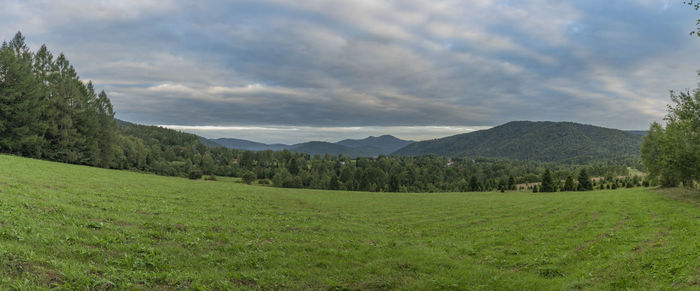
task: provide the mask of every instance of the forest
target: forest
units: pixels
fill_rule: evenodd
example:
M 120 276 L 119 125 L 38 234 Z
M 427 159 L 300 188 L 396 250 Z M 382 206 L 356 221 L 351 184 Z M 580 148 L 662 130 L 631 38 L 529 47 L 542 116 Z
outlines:
M 92 82 L 81 80 L 75 69 L 62 53 L 56 57 L 44 46 L 35 52 L 29 49 L 22 34 L 18 32 L 10 42 L 3 42 L 0 53 L 0 152 L 40 159 L 115 169 L 123 169 L 196 179 L 214 179 L 218 176 L 241 177 L 244 182 L 291 188 L 401 192 L 481 191 L 526 189 L 538 190 L 530 184 L 541 182 L 546 172 L 553 185 L 541 190 L 554 191 L 572 188 L 564 181 L 576 174 L 580 176 L 582 169 L 592 177 L 603 177 L 594 181 L 599 189 L 655 183 L 628 176 L 628 166 L 638 166 L 638 160 L 631 158 L 620 161 L 597 161 L 584 164 L 561 163 L 497 158 L 457 157 L 452 158 L 434 155 L 409 156 L 381 156 L 374 158 L 351 158 L 342 156 L 314 155 L 286 151 L 247 151 L 205 146 L 196 135 L 154 126 L 140 125 L 118 120 L 109 99 L 104 91 L 97 92 Z

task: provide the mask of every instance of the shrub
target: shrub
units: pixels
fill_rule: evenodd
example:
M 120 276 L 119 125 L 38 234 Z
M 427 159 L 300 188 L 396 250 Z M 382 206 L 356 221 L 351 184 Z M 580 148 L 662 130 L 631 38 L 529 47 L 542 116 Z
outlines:
M 198 169 L 194 170 L 192 170 L 189 174 L 189 178 L 194 180 L 201 179 L 203 175 L 202 171 Z
M 247 172 L 243 173 L 242 178 L 243 182 L 247 183 L 245 184 L 250 184 L 254 181 L 255 181 L 257 177 L 256 174 L 250 171 L 245 171 Z

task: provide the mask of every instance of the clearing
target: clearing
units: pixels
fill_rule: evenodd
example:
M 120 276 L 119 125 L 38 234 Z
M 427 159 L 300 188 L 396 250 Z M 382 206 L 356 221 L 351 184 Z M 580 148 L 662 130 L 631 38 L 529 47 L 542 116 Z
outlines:
M 698 193 L 681 190 L 628 189 L 584 192 L 546 193 L 515 192 L 408 194 L 321 191 L 252 186 L 226 181 L 199 181 L 71 165 L 0 155 L 0 289 L 47 289 L 51 287 L 105 289 L 486 289 L 636 289 L 700 288 L 700 213 Z

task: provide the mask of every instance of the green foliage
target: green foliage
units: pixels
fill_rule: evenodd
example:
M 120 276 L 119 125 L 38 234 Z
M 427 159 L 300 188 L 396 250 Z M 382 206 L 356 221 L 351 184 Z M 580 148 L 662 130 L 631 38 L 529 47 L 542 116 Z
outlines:
M 29 51 L 22 34 L 18 32 L 11 42 L 3 44 L 0 48 L 0 152 L 11 153 L 31 157 L 97 166 L 111 167 L 114 156 L 116 129 L 114 125 L 114 112 L 104 91 L 97 95 L 91 82 L 86 84 L 81 81 L 68 61 L 62 54 L 56 60 L 44 45 L 35 53 Z
M 254 173 L 250 171 L 245 171 L 241 177 L 244 183 L 249 184 L 249 185 L 253 183 L 255 181 L 256 177 L 255 173 Z
M 665 128 L 660 124 L 655 122 L 651 126 L 648 134 L 642 144 L 642 162 L 648 171 L 650 177 L 660 179 L 663 186 L 671 187 L 681 184 L 691 188 L 694 181 L 700 178 L 700 87 L 692 92 L 688 91 L 677 93 L 671 92 L 670 96 L 673 104 L 668 106 L 668 113 L 665 118 L 666 124 Z
M 393 154 L 398 155 L 412 155 L 433 154 L 445 156 L 478 157 L 504 158 L 519 160 L 529 160 L 576 164 L 585 164 L 598 161 L 613 161 L 617 163 L 638 164 L 641 135 L 614 129 L 605 128 L 568 122 L 540 122 L 518 121 L 512 122 L 489 129 L 432 140 L 413 143 Z
M 188 176 L 189 179 L 198 180 L 196 179 L 201 179 L 203 175 L 201 171 L 202 170 L 195 169 L 190 172 Z
M 539 191 L 542 192 L 556 192 L 556 187 L 553 180 L 551 172 L 549 169 L 545 169 L 544 174 L 543 172 L 541 184 Z
M 584 191 L 593 190 L 593 185 L 589 176 L 585 168 L 580 170 L 578 177 L 578 190 L 580 191 Z
M 574 178 L 572 174 L 569 174 L 566 178 L 563 190 L 566 191 L 572 191 L 576 190 L 576 187 L 574 183 Z
M 700 1 L 694 0 L 693 0 L 684 1 L 684 3 L 688 5 L 692 8 L 696 10 L 700 10 Z M 696 22 L 696 29 L 690 32 L 690 35 L 694 35 L 700 37 L 700 18 L 698 18 L 698 20 Z

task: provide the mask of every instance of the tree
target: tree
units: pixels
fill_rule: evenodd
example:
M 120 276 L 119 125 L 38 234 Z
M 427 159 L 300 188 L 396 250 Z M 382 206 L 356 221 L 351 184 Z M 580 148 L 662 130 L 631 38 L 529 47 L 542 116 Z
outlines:
M 573 191 L 577 188 L 575 188 L 574 179 L 572 174 L 569 174 L 566 179 L 565 182 L 564 187 L 564 191 Z
M 551 171 L 547 168 L 543 174 L 542 176 L 542 180 L 540 190 L 540 192 L 555 192 L 556 190 L 552 176 Z
M 242 178 L 243 182 L 250 185 L 250 184 L 256 180 L 256 174 L 251 171 L 247 171 L 243 173 Z
M 578 190 L 581 191 L 593 190 L 593 185 L 586 171 L 586 169 L 581 169 L 579 173 L 578 180 L 579 183 Z
M 480 191 L 481 187 L 481 186 L 476 176 L 471 176 L 469 184 L 469 191 L 475 192 L 476 191 Z
M 653 123 L 650 127 L 649 134 L 644 137 L 641 150 L 641 158 L 643 164 L 649 173 L 650 178 L 660 178 L 662 185 L 669 187 L 676 186 L 681 183 L 687 187 L 692 186 L 694 181 L 700 178 L 700 87 L 692 92 L 688 91 L 677 93 L 671 91 L 670 96 L 673 103 L 667 107 L 668 112 L 665 118 L 666 124 L 665 128 L 658 123 Z
M 335 174 L 331 174 L 330 182 L 329 185 L 329 189 L 332 190 L 338 190 L 340 187 L 338 178 Z
M 299 169 L 296 158 L 291 158 L 290 162 L 289 160 L 288 170 L 290 174 L 294 175 L 298 174 L 299 170 Z
M 43 136 L 46 124 L 41 117 L 41 91 L 33 71 L 33 64 L 32 55 L 25 43 L 23 36 L 19 31 L 10 43 L 3 43 L 0 49 L 0 151 L 32 157 L 40 157 L 45 140 Z
M 515 177 L 514 179 L 513 175 L 509 175 L 508 180 L 508 190 L 515 190 L 516 186 Z
M 698 10 L 700 10 L 700 1 L 694 0 L 691 0 L 683 2 L 688 5 L 697 11 Z M 700 17 L 696 22 L 696 29 L 690 32 L 690 35 L 695 35 L 699 37 L 700 37 Z

